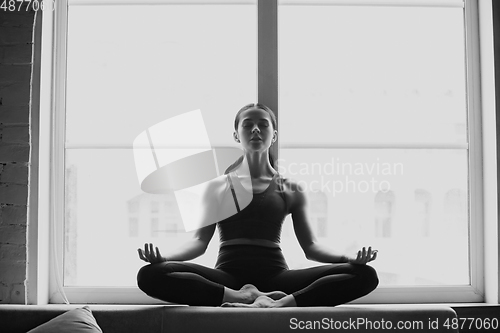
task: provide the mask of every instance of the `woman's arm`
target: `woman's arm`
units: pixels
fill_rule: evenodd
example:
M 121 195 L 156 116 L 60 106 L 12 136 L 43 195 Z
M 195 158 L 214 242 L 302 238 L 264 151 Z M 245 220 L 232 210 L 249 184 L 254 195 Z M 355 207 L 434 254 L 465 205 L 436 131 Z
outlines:
M 304 189 L 294 182 L 287 181 L 288 192 L 291 199 L 290 211 L 292 215 L 294 230 L 300 245 L 307 259 L 325 263 L 348 263 L 363 264 L 376 259 L 376 251 L 372 251 L 370 246 L 367 250 L 364 248 L 358 252 L 358 256 L 355 258 L 350 257 L 338 253 L 318 242 L 311 228 L 307 215 L 307 200 Z
M 225 184 L 223 179 L 220 176 L 209 183 L 203 195 L 200 209 L 203 211 L 200 213 L 201 221 L 195 221 L 195 225 L 199 226 L 192 239 L 175 250 L 164 256 L 160 253 L 159 249 L 151 244 L 145 244 L 144 250 L 138 249 L 140 259 L 150 263 L 156 263 L 166 261 L 186 261 L 194 259 L 204 254 L 213 235 L 215 230 L 215 222 L 217 222 L 217 212 L 219 204 L 219 198 L 223 190 Z
M 162 256 L 158 248 L 153 246 L 153 244 L 145 244 L 144 250 L 138 249 L 140 259 L 150 263 L 156 263 L 166 261 L 186 261 L 194 259 L 204 254 L 215 230 L 215 223 L 197 230 L 194 235 L 193 239 L 187 242 L 177 249 L 165 256 Z
M 215 223 L 197 230 L 194 235 L 193 239 L 189 241 L 175 251 L 165 256 L 166 261 L 186 261 L 194 259 L 204 254 L 213 235 L 215 230 Z

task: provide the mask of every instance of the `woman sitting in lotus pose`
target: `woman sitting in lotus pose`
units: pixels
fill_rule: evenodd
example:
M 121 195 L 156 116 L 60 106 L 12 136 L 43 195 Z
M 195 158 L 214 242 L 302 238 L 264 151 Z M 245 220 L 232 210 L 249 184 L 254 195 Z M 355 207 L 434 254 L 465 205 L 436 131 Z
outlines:
M 368 294 L 378 286 L 377 272 L 367 263 L 376 259 L 376 251 L 364 247 L 353 257 L 336 254 L 316 241 L 307 218 L 306 197 L 302 188 L 295 182 L 281 177 L 275 169 L 269 150 L 277 137 L 276 118 L 272 110 L 261 104 L 248 104 L 236 114 L 234 139 L 241 144 L 244 152 L 243 156 L 226 170 L 225 176 L 218 177 L 211 186 L 211 190 L 223 199 L 216 202 L 228 202 L 227 197 L 236 209 L 235 213 L 197 230 L 192 240 L 176 251 L 164 256 L 151 244 L 146 244 L 144 249 L 138 249 L 139 257 L 149 263 L 138 272 L 138 287 L 150 296 L 169 302 L 202 306 L 261 307 L 319 306 L 333 306 L 345 303 Z M 282 223 L 288 214 L 292 215 L 294 230 L 300 245 L 308 259 L 327 264 L 305 269 L 289 269 L 280 248 L 280 238 Z M 216 225 L 219 229 L 221 243 L 215 269 L 188 262 L 204 253 L 214 233 Z M 238 173 L 243 165 L 247 167 L 253 195 L 247 206 L 240 209 L 239 201 L 234 188 L 242 184 L 243 172 Z

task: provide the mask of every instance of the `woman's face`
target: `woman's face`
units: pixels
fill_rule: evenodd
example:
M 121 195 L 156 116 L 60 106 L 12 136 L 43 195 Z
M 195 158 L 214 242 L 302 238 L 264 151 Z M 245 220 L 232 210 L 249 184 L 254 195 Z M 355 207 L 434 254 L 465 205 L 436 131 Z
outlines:
M 265 111 L 258 108 L 252 108 L 245 111 L 240 114 L 237 132 L 235 135 L 239 140 L 245 150 L 256 151 L 261 151 L 269 148 L 271 144 L 276 138 L 277 132 L 273 127 L 271 119 L 268 112 Z

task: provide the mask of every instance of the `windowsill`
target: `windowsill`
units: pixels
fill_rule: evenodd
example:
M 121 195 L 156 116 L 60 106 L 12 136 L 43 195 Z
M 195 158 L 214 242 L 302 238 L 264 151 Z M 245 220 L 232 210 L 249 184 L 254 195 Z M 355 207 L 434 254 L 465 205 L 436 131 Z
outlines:
M 0 307 L 16 307 L 23 308 L 21 307 L 54 308 L 63 308 L 67 307 L 72 308 L 82 307 L 87 305 L 96 309 L 127 309 L 144 308 L 167 307 L 188 307 L 187 305 L 177 304 L 114 304 L 101 303 L 95 304 L 73 303 L 71 304 L 57 304 L 35 305 L 7 304 L 0 304 Z M 331 308 L 343 308 L 347 307 L 358 308 L 395 308 L 395 307 L 403 309 L 412 308 L 437 307 L 441 306 L 455 308 L 463 308 L 467 307 L 471 308 L 490 307 L 500 307 L 500 304 L 474 303 L 423 303 L 403 304 L 397 303 L 399 304 L 344 304 Z M 307 309 L 305 308 L 293 308 L 296 309 Z

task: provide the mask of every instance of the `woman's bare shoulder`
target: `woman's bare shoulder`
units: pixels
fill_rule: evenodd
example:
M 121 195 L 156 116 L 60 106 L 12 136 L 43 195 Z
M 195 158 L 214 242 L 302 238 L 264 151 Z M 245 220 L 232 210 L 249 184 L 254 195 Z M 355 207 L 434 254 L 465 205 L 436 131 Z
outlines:
M 298 206 L 302 206 L 305 202 L 304 188 L 299 182 L 294 179 L 290 178 L 281 177 L 283 186 L 283 190 L 287 200 L 290 204 L 290 209 L 291 211 Z
M 222 194 L 226 189 L 228 185 L 227 179 L 227 175 L 222 175 L 215 178 L 214 178 L 207 183 L 207 193 L 211 195 L 216 194 Z
M 299 192 L 303 192 L 304 190 L 302 186 L 301 186 L 299 182 L 292 178 L 281 177 L 283 186 L 285 191 L 292 193 Z

